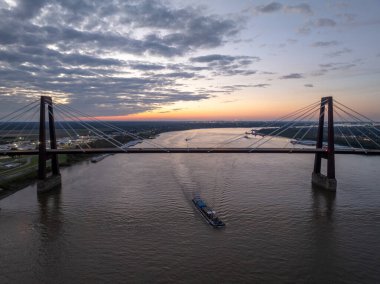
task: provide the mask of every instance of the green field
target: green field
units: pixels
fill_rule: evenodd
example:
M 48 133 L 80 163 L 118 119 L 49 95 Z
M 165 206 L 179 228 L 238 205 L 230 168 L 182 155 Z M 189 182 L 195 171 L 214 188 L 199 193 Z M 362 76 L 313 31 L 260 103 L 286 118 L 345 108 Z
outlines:
M 18 189 L 26 186 L 36 180 L 37 176 L 38 162 L 38 156 L 20 156 L 16 157 L 5 157 L 0 159 L 0 187 L 3 191 L 12 190 Z M 62 166 L 67 166 L 70 164 L 68 155 L 64 154 L 59 156 L 59 164 Z M 47 161 L 47 167 L 48 173 L 50 170 L 50 163 L 51 162 Z M 18 165 L 13 167 L 7 167 L 7 165 Z

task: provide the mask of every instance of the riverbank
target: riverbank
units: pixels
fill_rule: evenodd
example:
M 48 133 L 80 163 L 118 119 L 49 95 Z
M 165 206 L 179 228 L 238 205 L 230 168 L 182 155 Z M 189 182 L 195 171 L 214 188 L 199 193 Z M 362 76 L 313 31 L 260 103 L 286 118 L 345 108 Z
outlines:
M 20 164 L 19 167 L 12 167 L 14 168 L 0 170 L 0 200 L 24 188 L 37 182 L 38 156 L 34 156 L 28 157 L 7 158 L 7 162 L 10 164 Z M 89 160 L 98 162 L 107 156 L 101 155 L 102 159 L 98 159 L 99 156 L 85 154 L 71 155 L 62 154 L 64 155 L 58 155 L 59 165 L 61 167 L 69 167 L 85 160 Z M 122 145 L 125 148 L 135 146 L 143 140 L 133 140 L 129 139 L 123 141 L 127 144 Z M 104 144 L 102 141 L 95 141 L 92 146 L 95 148 L 110 146 Z M 47 173 L 51 173 L 51 168 L 48 160 Z M 22 164 L 17 161 L 28 160 Z M 159 135 L 157 133 L 154 137 L 150 136 L 149 138 L 153 138 Z
M 24 188 L 37 182 L 37 178 L 38 156 L 25 157 L 25 159 L 28 159 L 28 163 L 24 164 L 19 168 L 15 168 L 11 171 L 7 170 L 6 175 L 0 171 L 0 200 Z M 58 158 L 60 167 L 67 167 L 72 165 L 78 161 L 72 162 L 69 155 L 59 155 Z M 49 163 L 47 167 L 48 174 L 51 170 Z M 23 159 L 23 157 L 20 158 Z

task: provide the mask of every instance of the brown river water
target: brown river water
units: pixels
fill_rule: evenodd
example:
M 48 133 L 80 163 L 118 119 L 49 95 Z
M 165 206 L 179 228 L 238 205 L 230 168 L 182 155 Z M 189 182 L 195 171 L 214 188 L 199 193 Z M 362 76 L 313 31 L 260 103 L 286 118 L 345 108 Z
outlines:
M 39 196 L 34 184 L 0 201 L 0 283 L 380 283 L 380 157 L 372 157 L 348 155 L 335 157 L 338 186 L 336 194 L 315 189 L 310 185 L 314 156 L 307 154 L 122 154 L 110 156 L 97 163 L 84 162 L 62 170 L 62 189 Z M 175 147 L 209 146 L 245 131 L 245 129 L 214 129 L 163 133 L 154 142 Z M 215 229 L 208 225 L 192 204 L 191 197 L 198 194 L 215 210 L 226 224 L 225 229 Z M 241 147 L 251 144 L 255 137 L 228 144 L 234 147 Z M 271 144 L 284 143 L 285 139 L 277 138 Z

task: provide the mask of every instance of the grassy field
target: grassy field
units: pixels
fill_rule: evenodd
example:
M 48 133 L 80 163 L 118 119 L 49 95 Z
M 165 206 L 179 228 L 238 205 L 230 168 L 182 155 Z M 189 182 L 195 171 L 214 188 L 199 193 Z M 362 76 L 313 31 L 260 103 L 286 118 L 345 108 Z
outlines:
M 37 177 L 38 161 L 38 156 L 21 156 L 19 157 L 8 157 L 0 159 L 0 188 L 3 188 L 2 193 L 10 190 L 16 190 L 24 187 L 30 184 L 35 181 Z M 59 162 L 60 166 L 66 166 L 70 165 L 69 159 L 68 155 L 59 155 Z M 7 168 L 6 164 L 18 163 L 21 165 L 11 168 Z M 51 167 L 49 161 L 47 161 L 47 169 L 49 173 Z

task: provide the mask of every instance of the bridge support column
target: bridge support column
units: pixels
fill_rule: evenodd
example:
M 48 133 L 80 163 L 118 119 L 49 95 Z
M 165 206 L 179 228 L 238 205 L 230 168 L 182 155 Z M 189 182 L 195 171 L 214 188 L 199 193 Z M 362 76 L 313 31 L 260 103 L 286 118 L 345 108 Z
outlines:
M 38 192 L 45 192 L 50 190 L 56 187 L 61 185 L 61 178 L 59 170 L 59 166 L 57 154 L 47 155 L 46 146 L 46 122 L 45 120 L 46 116 L 45 114 L 46 110 L 45 106 L 48 105 L 49 134 L 50 142 L 50 149 L 57 149 L 56 137 L 54 119 L 53 106 L 51 97 L 41 96 L 40 109 L 39 137 L 39 146 L 38 169 L 38 179 L 37 188 Z M 47 177 L 47 169 L 46 162 L 51 158 L 51 169 L 52 173 L 51 176 Z
M 335 158 L 334 135 L 333 110 L 333 101 L 332 97 L 323 97 L 321 100 L 320 112 L 318 130 L 316 148 L 321 150 L 323 147 L 324 126 L 325 108 L 326 104 L 328 107 L 327 148 L 327 152 L 315 154 L 314 169 L 312 175 L 312 183 L 317 186 L 328 190 L 335 191 L 337 187 L 337 182 L 335 176 Z M 327 160 L 327 175 L 322 175 L 321 170 L 322 158 Z

